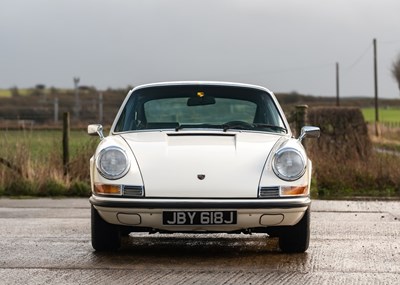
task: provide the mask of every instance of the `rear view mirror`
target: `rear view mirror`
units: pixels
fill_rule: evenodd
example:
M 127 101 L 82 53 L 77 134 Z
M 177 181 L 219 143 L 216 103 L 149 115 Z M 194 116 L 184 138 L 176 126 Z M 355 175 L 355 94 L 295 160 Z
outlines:
M 208 105 L 212 105 L 216 103 L 215 98 L 210 96 L 205 96 L 201 97 L 190 97 L 187 102 L 187 106 L 195 106 Z

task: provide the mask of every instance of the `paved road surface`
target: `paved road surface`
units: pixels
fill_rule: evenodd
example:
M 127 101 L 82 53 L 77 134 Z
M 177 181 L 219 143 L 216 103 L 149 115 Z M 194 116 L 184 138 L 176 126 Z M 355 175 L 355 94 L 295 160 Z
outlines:
M 124 240 L 123 249 L 115 253 L 95 253 L 90 245 L 90 209 L 87 199 L 58 199 L 18 200 L 0 199 L 0 284 L 267 284 L 400 284 L 400 202 L 334 201 L 312 201 L 312 236 L 309 250 L 304 254 L 285 254 L 278 252 L 276 239 L 267 239 L 262 235 L 203 235 L 197 236 L 184 234 L 163 235 L 133 234 Z

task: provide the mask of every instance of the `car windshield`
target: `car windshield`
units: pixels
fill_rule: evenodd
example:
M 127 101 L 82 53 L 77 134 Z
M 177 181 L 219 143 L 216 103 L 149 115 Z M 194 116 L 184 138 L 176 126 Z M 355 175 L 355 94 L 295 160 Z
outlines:
M 125 105 L 117 121 L 114 131 L 119 132 L 158 129 L 171 129 L 178 131 L 186 128 L 215 129 L 221 129 L 225 131 L 233 129 L 263 131 L 286 133 L 286 129 L 280 114 L 271 97 L 267 92 L 257 89 L 246 87 L 211 85 L 167 85 L 142 88 L 134 91 Z

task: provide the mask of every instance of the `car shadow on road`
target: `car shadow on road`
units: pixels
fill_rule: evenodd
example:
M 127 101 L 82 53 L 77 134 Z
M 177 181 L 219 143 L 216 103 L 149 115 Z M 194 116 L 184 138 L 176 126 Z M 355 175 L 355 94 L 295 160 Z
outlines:
M 237 267 L 241 269 L 248 268 L 264 270 L 268 268 L 271 270 L 296 270 L 300 272 L 305 272 L 309 270 L 310 266 L 310 257 L 308 253 L 296 254 L 285 254 L 280 251 L 278 245 L 278 239 L 259 234 L 253 235 L 236 234 L 238 235 L 220 234 L 206 234 L 202 235 L 194 234 L 156 234 L 152 235 L 133 234 L 124 238 L 121 249 L 117 252 L 105 253 L 94 252 L 95 258 L 100 262 L 109 262 L 116 266 L 127 266 L 128 263 L 134 268 L 138 266 L 157 266 L 165 268 L 169 267 L 174 268 L 179 267 L 183 269 L 188 267 L 193 268 L 193 267 L 202 269 L 211 267 L 228 268 Z

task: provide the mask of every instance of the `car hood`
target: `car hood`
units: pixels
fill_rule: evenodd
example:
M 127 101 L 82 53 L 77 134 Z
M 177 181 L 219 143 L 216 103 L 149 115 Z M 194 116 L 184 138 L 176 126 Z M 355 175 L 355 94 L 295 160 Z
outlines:
M 283 135 L 263 133 L 235 132 L 161 132 L 152 132 L 130 133 L 120 135 L 130 147 L 137 161 L 144 183 L 145 197 L 171 197 L 178 198 L 182 197 L 195 198 L 253 198 L 257 197 L 259 184 L 264 166 L 268 156 L 274 146 L 280 139 L 284 139 Z

